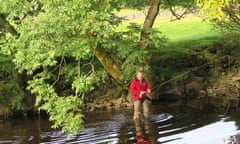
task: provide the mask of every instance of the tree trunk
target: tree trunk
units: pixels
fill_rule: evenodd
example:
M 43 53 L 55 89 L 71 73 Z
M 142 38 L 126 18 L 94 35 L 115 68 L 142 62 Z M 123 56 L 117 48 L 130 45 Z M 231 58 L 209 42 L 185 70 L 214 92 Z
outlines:
M 4 28 L 5 30 L 13 35 L 17 35 L 18 34 L 16 30 L 15 30 L 13 26 L 12 27 L 1 13 L 0 15 L 0 23 Z
M 99 47 L 98 46 L 95 50 L 94 48 L 94 53 L 97 58 L 103 66 L 108 73 L 120 84 L 124 83 L 123 82 L 123 75 L 121 71 L 121 66 L 118 65 L 114 60 L 108 53 L 107 50 Z
M 140 44 L 142 48 L 147 48 L 146 41 L 148 38 L 148 29 L 149 31 L 152 27 L 159 12 L 160 8 L 160 1 L 162 0 L 152 0 L 151 4 L 146 17 L 145 19 L 141 33 L 140 40 Z
M 148 45 L 147 44 L 147 40 L 149 39 L 149 35 L 148 32 L 152 27 L 155 21 L 160 9 L 160 4 L 161 0 L 152 0 L 151 4 L 146 17 L 144 22 L 140 37 L 140 45 L 142 49 L 147 49 Z M 150 65 L 150 60 L 146 59 L 145 62 L 144 67 L 143 67 L 145 75 L 145 79 L 146 79 L 150 87 L 152 87 L 154 82 L 154 78 L 152 73 L 152 69 Z M 153 92 L 152 97 L 152 99 L 156 99 L 157 98 L 153 96 L 155 95 Z M 148 69 L 145 69 L 146 66 L 148 66 Z

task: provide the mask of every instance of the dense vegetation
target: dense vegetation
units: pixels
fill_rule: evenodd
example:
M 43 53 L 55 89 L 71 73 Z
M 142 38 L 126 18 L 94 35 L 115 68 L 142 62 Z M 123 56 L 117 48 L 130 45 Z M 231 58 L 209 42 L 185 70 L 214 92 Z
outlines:
M 179 1 L 179 0 L 159 2 L 161 0 L 129 0 L 118 1 L 104 0 L 73 0 L 69 1 L 59 0 L 0 0 L 0 49 L 1 76 L 0 101 L 1 105 L 0 110 L 1 113 L 7 113 L 12 110 L 25 110 L 33 108 L 26 106 L 35 103 L 35 107 L 48 112 L 50 121 L 54 121 L 53 128 L 62 127 L 64 132 L 74 132 L 82 128 L 83 124 L 83 117 L 81 106 L 86 98 L 91 92 L 108 83 L 124 90 L 135 71 L 140 68 L 146 70 L 148 82 L 152 83 L 151 73 L 152 69 L 151 62 L 154 55 L 165 52 L 169 56 L 175 55 L 173 48 L 177 41 L 188 40 L 192 35 L 183 35 L 187 30 L 178 31 L 183 34 L 180 38 L 170 33 L 169 28 L 182 25 L 180 21 L 172 24 L 161 23 L 161 20 L 154 24 L 160 9 L 170 9 L 171 13 L 175 16 L 174 19 L 183 19 L 190 9 L 195 9 L 195 2 L 191 0 Z M 234 29 L 240 25 L 235 22 L 236 16 L 239 20 L 238 12 L 239 8 L 235 1 L 227 0 L 217 1 L 213 5 L 207 0 L 204 1 L 197 1 L 198 5 L 203 8 L 201 12 L 207 11 L 211 11 L 209 19 L 215 22 L 219 25 L 230 23 Z M 118 16 L 120 10 L 127 7 L 129 8 L 136 7 L 142 9 L 147 7 L 148 11 L 146 16 L 144 22 L 125 23 L 122 17 Z M 200 20 L 196 20 L 196 27 L 207 26 L 207 30 L 210 26 L 207 24 L 200 24 Z M 179 7 L 185 11 L 182 13 L 176 13 L 175 9 Z M 179 52 L 189 52 L 189 50 L 179 48 Z M 210 35 L 214 36 L 218 35 L 218 32 L 212 31 Z M 195 35 L 196 39 L 201 39 L 200 35 Z M 197 33 L 201 32 L 202 28 L 195 32 Z M 219 11 L 219 7 L 226 8 Z M 194 16 L 190 19 L 197 19 Z M 173 28 L 173 32 L 177 32 Z

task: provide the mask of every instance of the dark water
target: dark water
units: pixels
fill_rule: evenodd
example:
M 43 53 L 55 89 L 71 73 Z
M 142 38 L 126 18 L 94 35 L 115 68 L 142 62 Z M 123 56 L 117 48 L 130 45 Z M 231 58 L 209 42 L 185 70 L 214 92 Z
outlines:
M 0 144 L 21 144 L 19 143 L 28 144 L 33 144 L 37 143 L 48 144 L 52 143 L 57 144 L 65 143 L 74 144 L 92 144 L 96 143 L 123 144 L 131 144 L 135 143 L 140 144 L 152 144 L 156 143 L 165 144 L 236 144 L 240 143 L 240 133 L 239 129 L 240 123 L 240 117 L 237 111 L 233 111 L 226 116 L 222 116 L 220 112 L 219 113 L 213 110 L 213 108 L 206 108 L 202 110 L 191 108 L 185 105 L 177 106 L 171 106 L 159 103 L 158 103 L 151 106 L 152 112 L 149 120 L 142 121 L 144 120 L 134 122 L 132 119 L 132 110 L 128 109 L 124 109 L 117 111 L 101 111 L 87 114 L 86 117 L 85 129 L 67 140 L 67 134 L 63 134 L 58 130 L 52 130 L 50 127 L 50 123 L 45 119 L 20 118 L 6 121 L 0 121 Z

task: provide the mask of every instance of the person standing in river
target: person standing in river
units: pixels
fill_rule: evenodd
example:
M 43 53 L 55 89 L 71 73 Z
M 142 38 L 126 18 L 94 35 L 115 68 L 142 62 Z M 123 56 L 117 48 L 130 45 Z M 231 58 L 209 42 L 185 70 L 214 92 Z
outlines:
M 131 80 L 130 87 L 130 92 L 132 96 L 134 103 L 134 114 L 133 119 L 136 120 L 140 119 L 141 112 L 143 112 L 144 118 L 148 118 L 149 114 L 149 105 L 150 101 L 148 100 L 148 96 L 151 92 L 151 90 L 148 85 L 147 81 L 143 78 L 143 71 L 141 70 L 139 71 L 137 71 L 135 77 Z

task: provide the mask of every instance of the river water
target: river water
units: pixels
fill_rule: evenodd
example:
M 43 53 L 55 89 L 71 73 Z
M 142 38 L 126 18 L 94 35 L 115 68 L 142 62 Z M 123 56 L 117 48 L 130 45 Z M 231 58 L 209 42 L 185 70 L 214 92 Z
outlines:
M 232 110 L 229 114 L 223 117 L 222 112 L 215 111 L 213 107 L 206 107 L 199 109 L 190 107 L 184 104 L 178 105 L 171 105 L 160 103 L 151 104 L 151 115 L 149 120 L 132 121 L 132 110 L 128 109 L 101 111 L 86 114 L 85 123 L 85 129 L 74 135 L 68 139 L 66 134 L 62 134 L 59 130 L 54 130 L 50 128 L 51 124 L 46 118 L 15 118 L 7 121 L 1 120 L 0 123 L 0 144 L 36 144 L 40 143 L 45 144 L 60 144 L 64 143 L 75 144 L 93 144 L 97 143 L 102 144 L 152 144 L 156 143 L 163 144 L 240 144 L 240 132 L 239 128 L 240 124 L 240 116 L 236 110 Z

